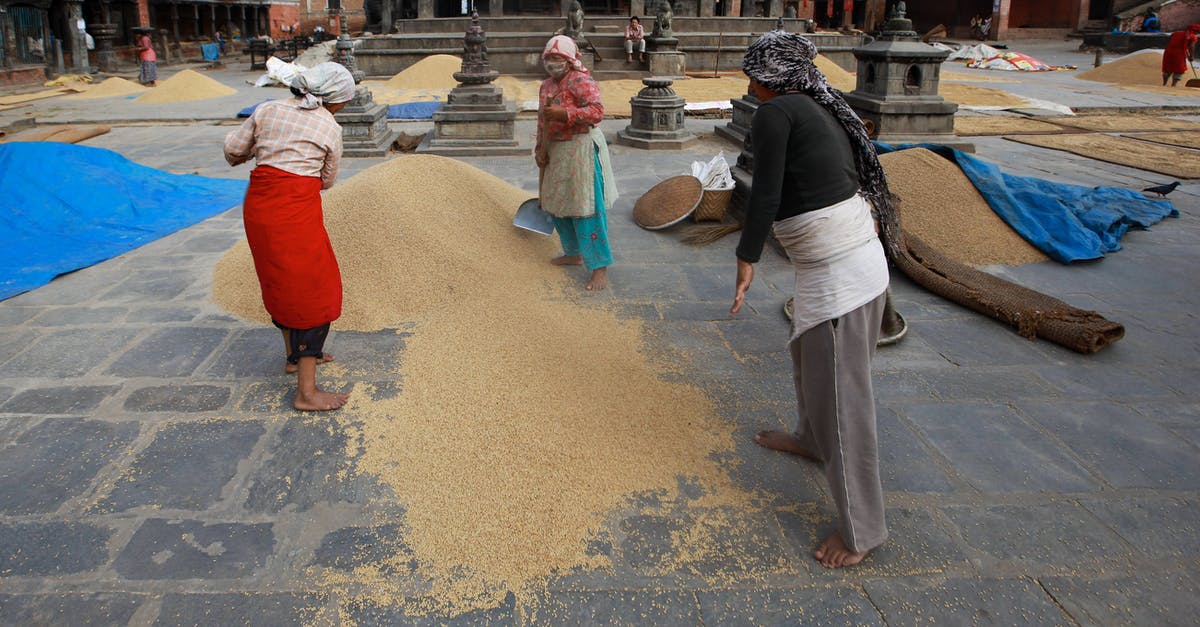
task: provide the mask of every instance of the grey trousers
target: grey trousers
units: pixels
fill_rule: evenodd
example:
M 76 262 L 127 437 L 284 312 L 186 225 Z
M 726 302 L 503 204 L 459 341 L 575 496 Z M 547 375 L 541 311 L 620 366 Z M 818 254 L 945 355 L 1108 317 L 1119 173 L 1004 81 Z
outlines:
M 881 545 L 887 537 L 882 490 L 879 472 L 875 407 L 871 376 L 871 364 L 879 335 L 886 294 L 881 294 L 878 298 L 837 319 L 824 322 L 800 335 L 789 346 L 793 361 L 799 418 L 795 434 L 803 447 L 817 455 L 823 462 L 830 491 L 839 513 L 839 530 L 846 546 L 856 553 Z

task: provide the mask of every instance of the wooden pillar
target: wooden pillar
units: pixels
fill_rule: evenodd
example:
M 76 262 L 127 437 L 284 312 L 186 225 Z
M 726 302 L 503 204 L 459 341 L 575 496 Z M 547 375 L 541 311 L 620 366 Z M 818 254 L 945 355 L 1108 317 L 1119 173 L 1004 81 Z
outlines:
M 488 15 L 492 17 L 500 17 L 504 15 L 503 0 L 488 0 Z
M 645 0 L 630 0 L 630 16 L 636 16 L 640 19 L 644 17 L 646 13 L 646 7 Z
M 1009 29 L 1009 20 L 1012 0 L 993 0 L 993 19 L 989 36 L 989 39 L 996 41 L 1007 38 Z
M 853 20 L 854 0 L 843 0 L 843 28 L 848 29 L 853 28 Z
M 715 8 L 715 0 L 700 0 L 699 5 L 699 17 L 713 17 Z
M 0 14 L 0 33 L 3 44 L 3 67 L 12 67 L 16 56 L 15 27 L 12 18 L 12 13 L 6 9 L 5 12 Z
M 418 16 L 419 19 L 431 18 L 435 17 L 435 4 L 434 0 L 418 0 L 417 6 Z
M 203 31 L 201 25 L 199 4 L 193 5 L 194 29 L 192 40 L 201 40 Z
M 1075 23 L 1075 29 L 1078 31 L 1082 31 L 1085 27 L 1089 17 L 1091 0 L 1079 0 L 1077 8 L 1077 13 Z
M 138 16 L 138 25 L 143 28 L 151 26 L 150 13 L 149 0 L 137 0 Z
M 179 42 L 180 40 L 179 19 L 178 4 L 174 3 L 170 3 L 170 13 L 172 25 L 172 30 L 175 42 Z

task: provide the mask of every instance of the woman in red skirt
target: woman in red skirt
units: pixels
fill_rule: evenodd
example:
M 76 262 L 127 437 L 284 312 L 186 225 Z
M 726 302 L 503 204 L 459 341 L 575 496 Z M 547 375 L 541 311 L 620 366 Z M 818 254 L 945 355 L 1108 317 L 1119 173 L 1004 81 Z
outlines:
M 1162 66 L 1162 76 L 1163 86 L 1166 86 L 1169 80 L 1172 87 L 1176 86 L 1183 77 L 1193 59 L 1193 51 L 1196 45 L 1200 31 L 1200 24 L 1192 24 L 1187 29 L 1173 32 L 1163 53 Z
M 252 172 L 243 207 L 245 228 L 266 309 L 284 336 L 289 372 L 298 372 L 298 386 L 293 405 L 298 410 L 333 410 L 345 404 L 348 395 L 325 392 L 316 386 L 316 363 L 333 360 L 323 349 L 331 323 L 341 315 L 342 285 L 337 260 L 324 226 L 320 192 L 334 185 L 342 152 L 342 131 L 334 117 L 356 93 L 351 72 L 339 64 L 326 62 L 302 73 L 291 83 L 295 99 L 262 103 L 244 124 L 226 137 L 224 148 L 227 161 L 233 166 L 255 158 L 257 166 Z

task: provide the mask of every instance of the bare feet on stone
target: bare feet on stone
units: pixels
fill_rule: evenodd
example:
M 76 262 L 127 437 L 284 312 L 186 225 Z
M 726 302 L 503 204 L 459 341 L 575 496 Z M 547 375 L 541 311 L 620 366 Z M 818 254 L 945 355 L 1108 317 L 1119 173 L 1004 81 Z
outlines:
M 334 361 L 334 356 L 329 353 L 324 353 L 322 357 L 317 359 L 317 364 L 320 364 Z M 298 365 L 287 363 L 285 366 L 285 373 L 290 374 L 295 374 L 299 369 Z
M 816 454 L 802 447 L 798 439 L 793 434 L 778 430 L 764 430 L 755 435 L 755 442 L 761 446 L 774 450 L 795 454 L 813 461 L 822 461 Z
M 869 555 L 869 551 L 853 552 L 846 546 L 838 531 L 828 535 L 814 552 L 813 557 L 824 566 L 828 568 L 839 568 L 852 566 L 861 562 Z
M 586 287 L 587 291 L 600 291 L 607 288 L 607 268 L 600 268 L 593 271 L 590 279 Z
M 568 266 L 583 265 L 582 257 L 578 255 L 562 255 L 551 260 L 551 265 L 562 266 Z
M 298 391 L 293 404 L 294 408 L 301 411 L 327 411 L 341 408 L 348 400 L 349 394 L 331 393 L 318 389 L 309 392 Z

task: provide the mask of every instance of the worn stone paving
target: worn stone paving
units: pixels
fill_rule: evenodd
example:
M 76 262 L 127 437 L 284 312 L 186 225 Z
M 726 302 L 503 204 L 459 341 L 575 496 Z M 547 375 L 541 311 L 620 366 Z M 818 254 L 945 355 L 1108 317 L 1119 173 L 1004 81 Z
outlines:
M 794 403 L 782 306 L 791 284 L 790 268 L 776 254 L 764 257 L 745 314 L 729 319 L 736 236 L 699 249 L 681 245 L 678 231 L 650 233 L 631 224 L 629 212 L 639 193 L 697 160 L 738 149 L 710 136 L 714 121 L 688 120 L 706 139 L 684 153 L 652 153 L 613 146 L 621 197 L 609 218 L 616 259 L 602 303 L 649 322 L 649 342 L 681 360 L 691 383 L 720 390 L 719 411 L 735 428 L 736 483 L 764 494 L 770 506 L 764 514 L 739 513 L 720 541 L 756 546 L 676 570 L 663 558 L 672 532 L 705 513 L 685 499 L 666 508 L 652 499 L 615 514 L 594 548 L 613 559 L 613 570 L 556 576 L 531 602 L 510 597 L 498 607 L 456 617 L 407 615 L 400 605 L 352 598 L 354 590 L 313 590 L 312 572 L 348 572 L 368 559 L 404 552 L 403 505 L 370 476 L 355 474 L 348 435 L 328 416 L 303 416 L 288 406 L 294 378 L 281 375 L 278 331 L 235 319 L 209 302 L 213 265 L 243 235 L 237 209 L 0 303 L 0 624 L 592 624 L 1193 624 L 1200 613 L 1200 368 L 1199 183 L 1187 181 L 1171 196 L 1182 215 L 1124 238 L 1124 249 L 1100 261 L 1066 267 L 1052 262 L 988 270 L 1125 323 L 1126 338 L 1096 355 L 1083 356 L 1044 342 L 1028 342 L 1001 325 L 931 295 L 898 274 L 892 278 L 897 307 L 912 325 L 905 341 L 880 351 L 875 366 L 881 462 L 892 538 L 859 568 L 828 572 L 807 556 L 834 520 L 819 467 L 756 447 L 750 436 L 761 428 L 791 425 Z M 227 125 L 118 126 L 86 144 L 113 149 L 141 163 L 171 171 L 244 178 L 250 167 L 228 168 L 219 155 Z M 1013 172 L 1087 185 L 1141 187 L 1165 182 L 1162 176 L 994 138 L 973 138 L 978 154 Z M 405 334 L 337 331 L 329 343 L 344 369 L 335 386 L 374 382 L 381 396 L 404 394 L 394 354 L 403 355 Z M 536 187 L 536 172 L 526 157 L 465 160 L 528 190 Z M 1057 72 L 1019 82 L 1029 96 L 1070 94 L 1071 75 Z M 790 566 L 763 581 L 737 578 L 782 554 Z M 1130 94 L 1094 88 L 1085 105 L 1124 106 Z M 1070 42 L 1040 42 L 1053 63 L 1081 57 Z M 192 102 L 161 117 L 192 120 L 208 106 Z M 346 160 L 344 178 L 380 160 Z M 36 105 L 60 121 L 71 114 L 52 102 Z M 728 585 L 714 586 L 704 574 L 732 573 Z M 1161 106 L 1155 95 L 1138 95 L 1142 106 Z M 610 136 L 627 122 L 608 121 L 603 128 Z M 416 582 L 414 565 L 395 579 Z M 380 511 L 391 513 L 395 524 L 378 524 Z

